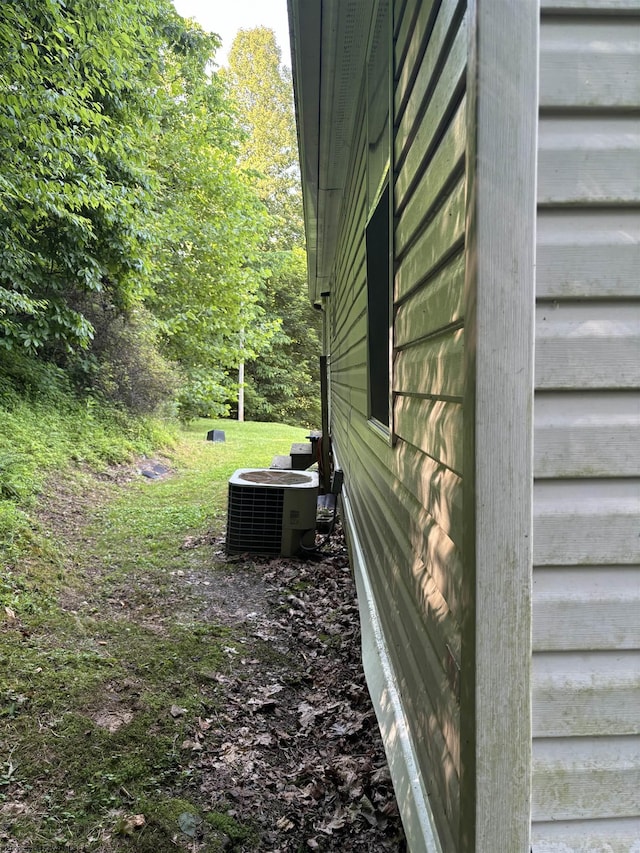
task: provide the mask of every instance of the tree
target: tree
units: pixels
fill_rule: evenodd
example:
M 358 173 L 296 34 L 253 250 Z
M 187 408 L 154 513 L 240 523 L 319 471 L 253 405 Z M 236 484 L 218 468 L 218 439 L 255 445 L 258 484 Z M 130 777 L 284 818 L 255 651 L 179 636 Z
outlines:
M 318 354 L 320 347 L 320 319 L 307 298 L 306 283 L 306 253 L 297 247 L 290 251 L 269 253 L 272 269 L 263 287 L 262 304 L 268 315 L 281 318 L 281 325 L 269 342 L 267 350 L 258 358 L 250 361 L 247 367 L 246 409 L 254 420 L 275 420 L 319 428 L 320 416 L 318 385 Z
M 163 353 L 181 366 L 187 380 L 179 396 L 182 415 L 223 413 L 236 380 L 230 374 L 244 352 L 255 355 L 275 328 L 256 301 L 262 275 L 255 263 L 259 246 L 263 242 L 269 219 L 246 174 L 237 164 L 238 128 L 224 87 L 217 76 L 205 73 L 217 43 L 192 22 L 184 22 L 188 35 L 188 48 L 167 58 L 163 75 L 164 98 L 153 166 L 159 180 L 155 208 L 152 290 L 145 301 L 157 318 Z
M 265 318 L 256 296 L 263 276 L 255 256 L 269 217 L 237 160 L 241 134 L 223 85 L 209 67 L 220 39 L 178 16 L 169 0 L 6 0 L 0 22 L 0 348 L 20 350 L 67 367 L 82 387 L 93 384 L 128 405 L 136 398 L 151 406 L 149 388 L 160 389 L 171 367 L 157 358 L 156 347 L 182 371 L 181 402 L 183 415 L 217 410 L 233 390 L 229 370 L 239 357 L 241 331 L 245 329 L 243 348 L 252 356 L 277 325 Z M 152 382 L 141 381 L 140 369 L 156 370 Z
M 304 235 L 292 81 L 290 70 L 281 66 L 281 52 L 277 45 L 273 30 L 263 27 L 250 30 L 239 30 L 229 53 L 229 68 L 223 73 L 237 106 L 240 124 L 247 136 L 240 148 L 239 164 L 253 174 L 256 191 L 267 207 L 273 218 L 268 247 L 280 250 L 304 245 Z
M 144 156 L 152 109 L 162 22 L 172 15 L 172 7 L 163 0 L 112 0 L 69 0 L 66 4 L 52 0 L 10 0 L 3 5 L 0 27 L 0 345 L 9 349 L 17 345 L 33 351 L 48 347 L 53 354 L 88 345 L 92 335 L 91 325 L 73 305 L 79 293 L 105 293 L 110 301 L 124 308 L 135 302 L 145 255 L 145 221 L 150 195 L 150 179 Z
M 272 30 L 263 27 L 238 33 L 229 54 L 229 70 L 225 73 L 246 137 L 240 148 L 239 162 L 254 175 L 254 186 L 272 217 L 268 237 L 262 244 L 261 262 L 268 275 L 261 289 L 261 304 L 266 314 L 279 318 L 280 328 L 269 344 L 269 348 L 246 366 L 246 408 L 249 416 L 256 419 L 291 421 L 319 426 L 319 334 L 320 320 L 307 301 L 302 205 L 291 77 L 289 70 L 281 66 L 281 55 Z

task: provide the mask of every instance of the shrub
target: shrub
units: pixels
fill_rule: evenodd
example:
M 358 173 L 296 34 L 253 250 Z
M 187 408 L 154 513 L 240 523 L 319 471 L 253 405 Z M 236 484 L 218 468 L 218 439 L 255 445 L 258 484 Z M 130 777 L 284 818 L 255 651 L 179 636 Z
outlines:
M 89 352 L 76 354 L 71 363 L 73 376 L 76 382 L 111 403 L 117 404 L 136 414 L 149 414 L 170 409 L 182 380 L 177 368 L 162 357 L 157 348 L 153 317 L 141 307 L 125 315 L 106 302 L 98 302 L 82 306 L 82 312 L 90 321 L 94 329 L 94 336 Z

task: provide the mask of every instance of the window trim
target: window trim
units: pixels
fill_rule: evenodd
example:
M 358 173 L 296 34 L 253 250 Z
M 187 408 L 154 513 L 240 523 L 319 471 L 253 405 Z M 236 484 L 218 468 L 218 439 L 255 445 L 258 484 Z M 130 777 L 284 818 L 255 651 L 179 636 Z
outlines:
M 367 360 L 366 364 L 367 376 L 367 423 L 373 432 L 392 446 L 395 440 L 394 419 L 393 367 L 394 347 L 394 280 L 395 268 L 394 245 L 395 230 L 394 213 L 393 153 L 394 133 L 393 110 L 394 49 L 393 26 L 393 2 L 388 1 L 388 36 L 387 47 L 388 61 L 387 72 L 388 148 L 386 162 L 379 177 L 374 195 L 368 200 L 372 181 L 369 153 L 369 112 L 368 79 L 366 86 L 367 95 L 365 101 L 367 129 L 366 140 L 366 193 L 368 209 L 364 232 L 367 299 Z M 388 347 L 387 352 L 388 372 L 387 389 L 388 407 L 386 423 L 382 421 L 372 413 L 372 376 L 370 350 L 371 342 L 369 299 L 370 295 L 368 261 L 369 253 L 367 249 L 368 242 L 367 235 L 371 222 L 379 211 L 379 205 L 386 191 L 388 194 L 388 288 Z M 379 0 L 375 5 L 367 49 L 367 74 L 373 47 L 373 37 L 381 3 Z
M 392 421 L 392 399 L 393 287 L 392 277 L 393 266 L 391 190 L 388 169 L 382 180 L 365 227 L 365 249 L 366 263 L 367 302 L 367 420 L 377 433 L 388 439 L 391 433 Z M 385 403 L 380 399 L 374 400 L 373 386 L 383 378 L 385 361 L 387 370 L 385 386 L 387 403 L 386 420 L 380 419 Z M 387 229 L 387 237 L 382 251 L 377 251 L 381 248 L 379 230 L 375 224 L 377 219 L 386 213 L 385 222 Z M 383 353 L 375 354 L 376 344 L 383 346 L 384 332 L 379 326 L 386 324 L 386 360 Z M 385 292 L 387 297 L 386 309 L 382 305 L 375 313 L 372 309 L 371 304 L 375 298 L 384 298 Z M 384 261 L 382 254 L 386 257 L 386 277 L 380 268 Z M 369 265 L 372 260 L 377 272 L 372 276 Z M 370 251 L 370 242 L 374 243 L 374 251 Z M 386 202 L 387 210 L 382 206 Z

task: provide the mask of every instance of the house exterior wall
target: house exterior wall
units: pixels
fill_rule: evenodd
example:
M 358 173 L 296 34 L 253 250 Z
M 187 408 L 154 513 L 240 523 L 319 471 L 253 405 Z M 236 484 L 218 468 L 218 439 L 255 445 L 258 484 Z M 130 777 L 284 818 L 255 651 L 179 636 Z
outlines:
M 640 8 L 637 0 L 541 0 L 427 0 L 392 0 L 394 37 L 391 174 L 393 229 L 391 414 L 388 435 L 369 415 L 367 229 L 371 208 L 363 33 L 377 5 L 373 0 L 322 0 L 321 41 L 330 58 L 316 69 L 319 111 L 311 98 L 306 115 L 320 114 L 320 139 L 352 117 L 351 132 L 309 154 L 306 165 L 317 169 L 318 221 L 324 250 L 311 252 L 312 299 L 322 293 L 330 392 L 330 425 L 336 463 L 345 471 L 344 511 L 358 589 L 365 667 L 412 853 L 640 853 L 638 696 L 640 604 L 638 518 L 640 513 L 639 286 L 640 157 L 638 151 Z M 333 71 L 350 51 L 349 74 Z M 303 16 L 314 3 L 290 0 Z M 348 32 L 335 49 L 341 15 Z M 334 90 L 344 94 L 337 108 L 330 104 Z M 349 152 L 337 170 L 329 164 Z
M 637 2 L 542 0 L 538 177 L 533 614 L 533 754 L 532 845 L 534 853 L 567 853 L 590 850 L 624 853 L 640 850 L 640 559 L 638 531 L 640 520 L 640 174 L 640 7 Z
M 464 851 L 526 850 L 529 838 L 529 664 L 531 439 L 530 434 L 533 357 L 533 261 L 537 24 L 537 4 L 496 3 L 482 11 L 459 0 L 394 2 L 394 42 L 391 180 L 393 204 L 393 313 L 392 415 L 388 437 L 372 424 L 368 405 L 366 228 L 370 207 L 365 106 L 356 117 L 328 305 L 332 437 L 337 462 L 345 472 L 345 505 L 361 607 L 365 669 L 383 734 L 412 851 Z M 510 127 L 495 145 L 496 124 Z M 421 814 L 420 800 L 428 802 L 428 815 Z
M 460 849 L 460 617 L 462 574 L 462 418 L 464 326 L 463 322 L 466 122 L 465 79 L 468 33 L 464 2 L 420 3 L 410 0 L 395 4 L 395 94 L 393 104 L 395 143 L 393 155 L 395 230 L 393 420 L 394 442 L 384 437 L 368 423 L 367 364 L 367 292 L 364 232 L 368 213 L 365 115 L 358 116 L 329 304 L 332 439 L 338 462 L 345 471 L 346 492 L 393 668 L 420 775 L 427 790 L 441 849 L 452 852 Z

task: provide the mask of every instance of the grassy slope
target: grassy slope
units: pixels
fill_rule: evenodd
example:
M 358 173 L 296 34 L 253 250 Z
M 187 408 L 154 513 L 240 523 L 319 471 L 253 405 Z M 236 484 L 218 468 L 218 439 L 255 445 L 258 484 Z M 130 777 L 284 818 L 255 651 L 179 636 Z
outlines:
M 63 393 L 55 393 L 49 401 L 32 402 L 11 398 L 4 403 L 0 395 L 0 565 L 10 562 L 33 545 L 30 511 L 36 504 L 42 486 L 50 474 L 81 465 L 94 472 L 102 470 L 109 464 L 126 462 L 136 454 L 149 453 L 160 446 L 169 447 L 174 443 L 173 431 L 159 422 L 148 419 L 130 419 L 119 413 L 100 408 L 91 400 L 80 402 Z
M 215 832 L 224 830 L 224 841 L 244 838 L 250 830 L 219 814 L 201 814 L 188 798 L 191 781 L 179 746 L 185 736 L 183 715 L 216 713 L 211 704 L 211 675 L 230 666 L 228 632 L 214 624 L 189 621 L 189 607 L 175 593 L 175 576 L 202 569 L 200 552 L 183 546 L 191 538 L 222 531 L 228 477 L 237 467 L 261 467 L 304 436 L 303 430 L 271 424 L 199 421 L 181 433 L 168 454 L 174 475 L 154 482 L 135 475 L 128 483 L 97 481 L 85 469 L 69 467 L 71 455 L 99 468 L 105 464 L 105 452 L 92 452 L 90 423 L 68 439 L 71 422 L 61 429 L 62 442 L 53 441 L 54 422 L 41 434 L 24 426 L 18 441 L 3 443 L 15 494 L 5 489 L 5 529 L 14 531 L 4 544 L 0 603 L 7 609 L 0 617 L 0 847 L 15 850 L 170 850 L 179 825 L 189 829 L 189 815 L 209 823 L 212 851 L 217 850 Z M 115 462 L 136 449 L 150 452 L 155 436 L 147 425 L 136 439 L 121 425 L 108 432 L 102 423 L 96 433 Z M 117 719 L 133 710 L 133 718 L 110 733 L 103 718 Z M 225 444 L 203 441 L 208 429 L 225 429 Z M 147 818 L 143 834 L 133 829 L 129 818 L 140 813 Z M 36 490 L 50 477 L 39 497 Z

